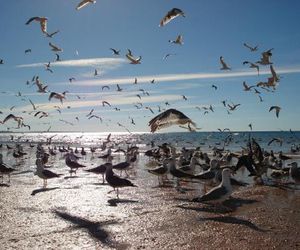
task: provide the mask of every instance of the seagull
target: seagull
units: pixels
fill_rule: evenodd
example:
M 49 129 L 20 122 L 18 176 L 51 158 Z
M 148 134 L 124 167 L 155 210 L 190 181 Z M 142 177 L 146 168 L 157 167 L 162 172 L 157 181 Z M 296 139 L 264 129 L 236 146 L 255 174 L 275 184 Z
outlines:
M 69 80 L 70 83 L 74 81 L 76 81 L 75 77 L 70 77 Z
M 111 166 L 112 164 L 110 162 L 106 162 L 108 163 L 105 163 L 91 169 L 85 170 L 88 172 L 94 173 L 97 174 L 101 174 L 102 176 L 103 182 L 102 182 L 104 185 L 105 180 L 104 176 L 106 171 L 107 166 Z
M 119 52 L 120 54 L 120 50 L 117 50 L 113 48 L 111 48 L 109 49 L 113 51 L 113 55 L 120 55 Z
M 260 60 L 260 61 L 255 62 L 258 63 L 262 65 L 268 65 L 273 63 L 269 61 L 271 60 L 270 59 L 272 55 L 272 52 L 271 52 L 273 49 L 273 48 L 266 51 L 262 52 L 261 56 L 262 54 L 262 56 Z
M 61 61 L 59 54 L 56 53 L 55 56 L 56 54 L 56 61 Z
M 49 101 L 53 98 L 57 98 L 56 99 L 60 100 L 61 103 L 63 103 L 63 99 L 65 99 L 65 96 L 68 91 L 65 91 L 62 93 L 51 92 L 48 99 Z
M 182 35 L 178 35 L 175 40 L 169 40 L 170 43 L 179 44 L 179 45 L 183 45 L 183 36 Z
M 65 156 L 65 162 L 68 167 L 70 167 L 71 171 L 70 169 L 70 175 L 72 175 L 72 173 L 75 173 L 76 175 L 76 171 L 79 169 L 77 168 L 82 168 L 87 167 L 83 165 L 78 163 L 77 160 L 78 160 L 76 156 L 72 153 L 67 153 Z
M 280 144 L 281 147 L 283 143 L 283 140 L 280 138 L 272 138 L 268 143 L 267 145 L 269 146 L 270 145 L 274 142 L 276 142 Z
M 20 128 L 23 124 L 23 117 L 20 117 L 19 115 L 19 117 L 12 114 L 8 114 L 10 115 L 7 115 L 3 121 L 1 123 L 3 124 L 12 119 L 18 123 L 18 128 Z
M 119 191 L 118 189 L 122 187 L 137 187 L 132 182 L 124 178 L 121 178 L 115 175 L 115 174 L 112 170 L 113 165 L 107 165 L 105 175 L 107 176 L 105 177 L 107 182 L 113 189 L 111 192 L 116 190 L 117 196 L 118 200 L 119 198 Z
M 132 54 L 131 50 L 128 49 L 128 53 L 126 54 L 127 60 L 128 58 L 131 62 L 129 63 L 134 64 L 139 64 L 142 62 L 140 62 L 142 58 L 140 55 L 138 58 L 134 58 Z
M 227 168 L 224 168 L 222 174 L 222 182 L 216 187 L 212 189 L 205 194 L 203 196 L 194 198 L 192 201 L 197 202 L 206 202 L 217 203 L 221 203 L 227 199 L 228 198 L 229 198 L 232 192 L 232 188 L 230 180 L 230 172 L 231 170 Z
M 182 98 L 186 101 L 187 101 L 187 97 L 184 95 L 182 95 Z
M 134 79 L 134 84 L 137 84 L 138 82 L 137 78 Z
M 117 84 L 117 91 L 120 92 L 124 89 L 120 88 L 119 84 Z
M 300 168 L 298 168 L 298 166 L 297 162 L 293 162 L 289 164 L 287 164 L 291 166 L 290 171 L 290 176 L 294 179 L 295 183 L 300 183 Z
M 83 0 L 77 5 L 76 10 L 79 10 L 87 5 L 93 3 L 94 4 L 97 2 L 94 0 Z
M 270 68 L 273 79 L 275 82 L 279 82 L 280 80 L 280 79 L 276 73 L 272 65 L 270 65 Z
M 228 108 L 229 106 L 230 111 L 234 111 L 237 107 L 241 105 L 242 104 L 232 104 L 234 105 L 227 104 Z
M 222 68 L 219 69 L 223 70 L 231 70 L 231 69 L 225 62 L 223 58 L 223 56 L 221 56 L 220 59 L 220 63 L 222 64 Z
M 210 86 L 215 89 L 216 90 L 217 90 L 217 86 L 213 84 Z
M 252 123 L 248 124 L 248 126 L 252 132 L 252 124 L 250 124 Z
M 259 66 L 258 65 L 248 61 L 244 61 L 243 64 L 243 65 L 248 64 L 250 64 L 249 68 L 250 67 L 251 68 L 255 68 L 257 71 L 259 76 Z
M 4 64 L 4 60 L 2 59 L 0 59 L 0 64 Z
M 54 32 L 53 32 L 49 34 L 50 33 L 46 33 L 46 36 L 50 38 L 52 38 L 55 34 L 59 33 L 59 30 L 58 30 Z
M 242 90 L 247 91 L 251 91 L 251 88 L 256 87 L 254 85 L 250 86 L 247 85 L 245 81 L 243 83 L 244 89 Z
M 30 53 L 33 51 L 30 49 L 26 49 L 25 52 L 25 54 Z
M 275 109 L 276 113 L 276 116 L 278 119 L 279 115 L 280 110 L 281 112 L 281 107 L 277 106 L 271 106 L 269 110 L 269 112 L 270 112 Z
M 254 52 L 258 50 L 258 45 L 257 45 L 254 47 L 251 46 L 246 43 L 242 44 L 249 49 L 250 49 L 251 52 Z
M 49 41 L 49 45 L 52 49 L 51 50 L 55 52 L 62 52 L 63 50 L 57 46 L 53 44 L 50 42 Z
M 97 69 L 95 69 L 94 74 L 95 78 L 98 74 L 98 73 Z
M 109 91 L 110 87 L 107 85 L 103 86 L 102 85 L 102 89 L 103 91 L 106 87 Z
M 62 175 L 58 174 L 57 174 L 49 170 L 44 169 L 44 165 L 41 158 L 37 158 L 36 162 L 37 170 L 34 174 L 41 178 L 42 178 L 44 182 L 43 187 L 44 188 L 46 188 L 48 179 L 57 178 Z
M 181 15 L 181 16 L 185 17 L 185 15 L 183 11 L 177 8 L 174 8 L 170 10 L 163 18 L 160 22 L 159 27 L 162 27 L 168 23 L 175 18 Z
M 102 101 L 102 106 L 105 106 L 105 104 L 109 106 L 111 106 L 111 104 L 110 103 L 106 101 Z
M 26 25 L 29 25 L 32 21 L 36 21 L 40 23 L 41 29 L 44 34 L 48 33 L 47 32 L 47 23 L 48 19 L 45 17 L 33 17 L 29 19 L 26 23 Z
M 29 99 L 29 101 L 31 104 L 33 108 L 33 110 L 36 110 L 36 107 L 34 103 Z
M 163 58 L 163 60 L 165 60 L 170 56 L 177 55 L 175 54 L 170 53 L 166 54 Z
M 0 152 L 0 173 L 3 175 L 6 175 L 4 174 L 8 175 L 8 183 L 10 183 L 10 174 L 16 169 L 14 169 L 10 167 L 4 163 L 3 162 L 3 156 Z M 3 176 L 2 177 L 2 182 L 3 180 Z
M 186 124 L 190 125 L 190 124 L 196 127 L 196 124 L 189 118 L 186 115 L 179 111 L 175 109 L 169 109 L 158 115 L 149 121 L 149 125 L 152 133 L 162 128 L 168 127 L 175 124 L 182 125 Z

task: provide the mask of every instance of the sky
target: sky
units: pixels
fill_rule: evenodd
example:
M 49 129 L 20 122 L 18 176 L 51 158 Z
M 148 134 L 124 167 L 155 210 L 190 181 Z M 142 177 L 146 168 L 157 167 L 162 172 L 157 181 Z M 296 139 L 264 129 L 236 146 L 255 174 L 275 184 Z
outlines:
M 300 88 L 300 34 L 298 25 L 300 18 L 300 2 L 295 0 L 284 1 L 274 0 L 244 2 L 237 0 L 226 1 L 216 0 L 152 0 L 100 0 L 79 10 L 75 9 L 80 0 L 19 0 L 17 1 L 0 1 L 0 29 L 1 33 L 0 56 L 4 63 L 0 65 L 0 122 L 9 114 L 23 117 L 24 123 L 31 126 L 31 131 L 47 131 L 120 132 L 149 132 L 148 122 L 161 111 L 171 108 L 181 111 L 195 122 L 200 131 L 214 131 L 226 128 L 237 131 L 249 130 L 248 124 L 252 124 L 253 130 L 300 130 L 300 103 L 298 95 Z M 271 61 L 281 80 L 273 93 L 257 88 L 261 92 L 262 102 L 254 91 L 243 91 L 243 81 L 250 85 L 254 85 L 271 77 L 270 66 L 260 66 L 260 75 L 247 65 L 243 65 L 243 61 L 257 62 L 261 57 L 261 53 L 273 47 Z M 28 19 L 35 16 L 48 17 L 47 32 L 60 31 L 50 39 L 42 33 L 39 23 L 35 22 L 25 25 Z M 160 20 L 173 8 L 179 8 L 185 13 L 185 17 L 179 16 L 163 27 L 159 27 Z M 28 131 L 27 127 L 17 129 L 16 122 L 12 120 L 0 125 L 0 131 Z M 38 76 L 42 83 L 48 86 L 49 93 L 37 93 L 37 87 L 30 82 L 34 76 Z M 61 93 L 68 90 L 63 105 L 56 99 L 48 100 L 50 92 Z M 125 57 L 128 48 L 135 57 L 142 56 L 141 64 L 134 65 Z M 63 49 L 59 54 L 62 61 L 55 62 L 56 56 L 49 46 L 49 42 Z M 228 107 L 223 107 L 222 100 L 229 104 L 241 104 L 228 115 Z M 278 119 L 273 111 L 269 113 L 269 108 L 276 105 L 282 107 Z M 232 69 L 220 70 L 220 55 Z M 183 36 L 183 45 L 169 43 L 179 35 Z M 175 126 L 161 130 L 161 132 L 186 131 Z M 33 115 L 38 111 L 48 112 L 49 116 L 41 118 Z M 94 108 L 93 115 L 101 117 L 102 121 L 96 118 L 88 119 L 87 115 Z M 243 43 L 258 47 L 257 51 L 251 52 Z M 120 49 L 120 56 L 113 55 L 110 48 Z M 44 64 L 50 62 L 52 73 L 46 70 Z M 215 112 L 204 112 L 211 104 Z M 112 106 L 102 106 L 102 101 L 108 101 Z M 29 99 L 37 106 L 35 113 Z M 117 83 L 121 87 L 122 91 L 117 91 Z M 173 54 L 166 59 L 162 58 L 167 54 Z M 93 76 L 96 68 L 99 75 Z M 24 51 L 28 49 L 32 49 L 28 54 Z M 68 78 L 76 78 L 71 83 Z M 211 85 L 218 86 L 216 91 Z M 133 84 L 136 77 L 138 84 Z M 102 89 L 106 84 L 110 87 Z M 148 108 L 153 109 L 154 115 Z M 60 106 L 60 111 L 55 106 Z

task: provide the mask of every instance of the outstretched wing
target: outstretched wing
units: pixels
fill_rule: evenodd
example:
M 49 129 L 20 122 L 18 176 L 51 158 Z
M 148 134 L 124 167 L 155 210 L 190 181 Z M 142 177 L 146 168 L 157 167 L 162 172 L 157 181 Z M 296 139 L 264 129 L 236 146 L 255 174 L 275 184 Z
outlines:
M 37 17 L 33 17 L 29 19 L 26 23 L 26 25 L 28 25 L 33 21 L 39 18 Z
M 165 25 L 175 18 L 179 16 L 180 15 L 182 15 L 184 18 L 184 14 L 183 11 L 177 8 L 174 8 L 168 12 L 160 22 L 159 26 L 161 27 Z
M 169 109 L 158 115 L 149 121 L 149 125 L 152 133 L 153 132 L 162 128 L 168 127 L 172 125 L 177 124 L 182 125 L 187 123 L 191 124 L 196 127 L 196 124 L 189 118 L 181 112 L 175 109 Z

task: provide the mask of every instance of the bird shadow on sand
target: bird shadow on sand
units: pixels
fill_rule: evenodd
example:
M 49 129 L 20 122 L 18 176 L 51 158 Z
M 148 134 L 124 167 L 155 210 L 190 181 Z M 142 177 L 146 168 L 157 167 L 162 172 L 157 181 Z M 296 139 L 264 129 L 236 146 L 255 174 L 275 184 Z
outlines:
M 89 220 L 88 219 L 69 214 L 69 213 L 57 210 L 53 210 L 52 212 L 58 217 L 64 220 L 73 224 L 73 229 L 82 229 L 86 230 L 91 237 L 99 241 L 103 244 L 107 246 L 116 247 L 116 242 L 113 241 L 110 236 L 110 233 L 101 227 L 108 225 L 117 224 L 117 222 L 115 221 L 111 221 L 97 222 Z
M 267 232 L 269 231 L 261 228 L 260 228 L 256 225 L 250 221 L 245 219 L 235 217 L 231 216 L 220 216 L 216 217 L 212 217 L 204 218 L 200 218 L 199 221 L 203 222 L 207 221 L 211 221 L 223 223 L 228 224 L 243 225 L 253 230 L 260 232 Z
M 189 204 L 179 205 L 177 207 L 188 210 L 192 210 L 201 212 L 216 213 L 214 214 L 219 213 L 224 214 L 236 211 L 238 208 L 244 205 L 256 203 L 258 201 L 256 200 L 250 199 L 234 198 L 230 198 L 230 199 L 223 202 L 222 205 L 215 205 L 204 203 L 200 203 L 205 205 L 200 207 L 199 206 L 195 207 L 193 207 L 189 206 Z M 188 199 L 176 198 L 175 199 L 175 200 L 187 202 L 190 202 L 192 205 L 192 201 Z M 199 204 L 198 201 L 197 204 Z
M 136 200 L 123 199 L 114 198 L 112 199 L 107 200 L 109 206 L 117 206 L 120 202 L 121 204 L 124 203 L 137 203 L 140 201 Z
M 55 187 L 53 188 L 42 188 L 33 190 L 31 194 L 33 196 L 37 194 L 42 192 L 46 192 L 54 190 L 59 189 L 59 187 Z
M 64 179 L 72 179 L 79 178 L 79 176 L 65 176 Z
M 10 185 L 6 183 L 0 183 L 0 187 L 10 187 Z

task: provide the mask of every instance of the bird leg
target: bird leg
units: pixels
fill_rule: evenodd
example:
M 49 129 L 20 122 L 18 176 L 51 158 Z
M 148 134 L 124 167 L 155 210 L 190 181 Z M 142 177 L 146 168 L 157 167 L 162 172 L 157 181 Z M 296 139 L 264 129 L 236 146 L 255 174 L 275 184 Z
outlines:
M 108 194 L 110 194 L 110 193 L 115 191 L 115 188 L 112 189 L 114 190 L 109 191 Z
M 8 183 L 10 183 L 10 172 L 8 175 Z
M 119 199 L 119 191 L 117 187 L 116 191 L 117 195 L 117 199 Z
M 106 183 L 105 182 L 104 174 L 102 174 L 102 178 L 103 180 L 102 184 Z

